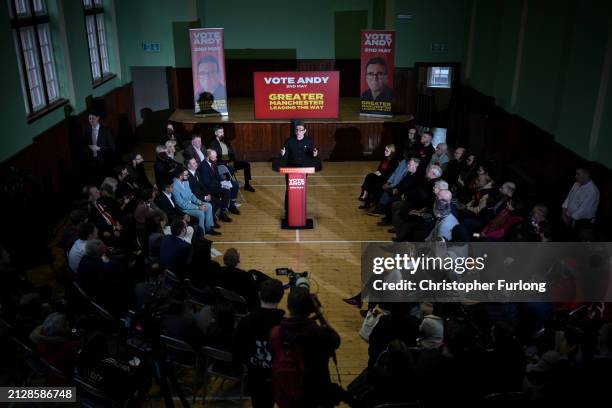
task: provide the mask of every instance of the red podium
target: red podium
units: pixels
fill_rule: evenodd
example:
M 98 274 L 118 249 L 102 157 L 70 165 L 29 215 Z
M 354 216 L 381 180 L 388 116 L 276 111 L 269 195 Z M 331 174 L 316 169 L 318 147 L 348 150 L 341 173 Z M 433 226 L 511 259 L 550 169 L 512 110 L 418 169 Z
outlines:
M 307 211 L 307 175 L 315 173 L 315 167 L 280 167 L 279 172 L 287 175 L 287 197 L 288 203 L 287 218 L 282 220 L 281 224 L 281 228 L 286 229 L 313 229 L 313 219 L 306 219 Z

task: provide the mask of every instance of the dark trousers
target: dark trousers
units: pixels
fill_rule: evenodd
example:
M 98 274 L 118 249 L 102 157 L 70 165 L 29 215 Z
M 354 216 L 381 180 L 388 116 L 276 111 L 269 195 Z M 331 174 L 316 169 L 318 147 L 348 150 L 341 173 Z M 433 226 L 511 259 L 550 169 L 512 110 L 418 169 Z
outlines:
M 273 408 L 274 404 L 274 395 L 273 395 L 271 379 L 267 376 L 257 375 L 248 373 L 247 376 L 247 383 L 252 402 L 253 408 Z
M 234 161 L 233 166 L 234 170 L 244 170 L 244 174 L 245 184 L 249 184 L 252 177 L 251 176 L 251 166 L 249 162 L 243 161 Z

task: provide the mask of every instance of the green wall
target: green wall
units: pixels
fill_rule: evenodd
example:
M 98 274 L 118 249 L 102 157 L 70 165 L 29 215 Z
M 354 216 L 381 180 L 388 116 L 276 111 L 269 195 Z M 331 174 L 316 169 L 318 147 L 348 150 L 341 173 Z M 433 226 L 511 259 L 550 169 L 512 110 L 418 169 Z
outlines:
M 335 13 L 349 11 L 367 11 L 367 26 L 363 29 L 372 27 L 374 7 L 379 8 L 385 4 L 375 0 L 314 0 L 304 3 L 294 3 L 281 0 L 269 0 L 262 2 L 243 0 L 231 0 L 219 1 L 197 0 L 198 15 L 203 27 L 223 27 L 225 31 L 225 49 L 242 50 L 252 56 L 257 54 L 253 49 L 265 48 L 270 49 L 295 50 L 295 53 L 287 52 L 280 55 L 302 59 L 333 59 L 338 52 L 335 48 Z M 358 58 L 353 50 L 349 50 L 348 55 Z M 349 24 L 345 29 L 352 30 L 356 29 Z M 347 58 L 347 53 L 341 52 L 340 54 Z M 238 52 L 234 50 L 234 55 L 239 56 Z M 377 9 L 377 17 L 381 14 Z
M 499 106 L 522 117 L 554 135 L 556 140 L 585 158 L 599 161 L 612 168 L 611 133 L 612 84 L 604 90 L 605 106 L 601 127 L 596 134 L 597 142 L 591 149 L 589 143 L 593 128 L 596 103 L 599 94 L 604 60 L 609 41 L 612 13 L 612 2 L 601 0 L 585 1 L 569 0 L 501 0 L 497 2 L 482 0 L 472 0 L 475 7 L 475 27 L 470 72 L 465 82 L 485 94 L 494 96 Z M 519 38 L 524 5 L 526 9 L 523 44 L 519 51 Z M 518 74 L 514 71 L 519 53 L 521 57 Z M 512 87 L 516 87 L 515 101 L 512 101 Z
M 466 0 L 394 0 L 395 27 L 397 39 L 396 50 L 396 67 L 413 67 L 416 62 L 460 62 L 464 60 L 468 32 L 470 9 L 470 2 Z M 431 43 L 447 43 L 448 51 L 444 53 L 438 53 L 432 52 Z M 413 15 L 412 20 L 398 19 L 396 15 Z
M 85 110 L 85 98 L 89 95 L 99 96 L 104 94 L 120 84 L 119 77 L 95 89 L 92 87 L 82 2 L 73 0 L 46 0 L 51 20 L 51 32 L 55 53 L 56 68 L 62 96 L 67 99 L 77 113 Z M 7 3 L 3 2 L 0 6 L 0 43 L 5 54 L 6 62 L 0 65 L 0 75 L 2 82 L 1 113 L 3 128 L 0 138 L 0 161 L 5 160 L 32 143 L 33 138 L 64 119 L 64 110 L 60 108 L 28 125 L 24 96 L 22 91 L 19 71 Z M 110 28 L 112 23 L 107 21 L 108 42 L 113 44 L 114 34 Z M 110 48 L 111 70 L 117 72 L 116 58 Z M 66 22 L 62 27 L 58 21 L 58 17 L 62 13 Z

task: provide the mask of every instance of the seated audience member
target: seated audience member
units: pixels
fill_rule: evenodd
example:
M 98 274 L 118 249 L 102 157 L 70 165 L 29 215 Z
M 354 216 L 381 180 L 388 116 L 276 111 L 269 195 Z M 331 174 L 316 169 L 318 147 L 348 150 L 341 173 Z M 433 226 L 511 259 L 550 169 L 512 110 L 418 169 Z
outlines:
M 434 200 L 434 191 L 435 183 L 440 180 L 442 174 L 442 170 L 438 165 L 433 165 L 428 167 L 425 173 L 425 178 L 420 181 L 402 194 L 402 201 L 394 203 L 391 207 L 386 209 L 385 216 L 382 221 L 377 225 L 388 225 L 392 223 L 394 214 L 408 221 L 412 211 L 420 211 L 431 206 Z
M 140 189 L 153 188 L 153 186 L 147 176 L 144 166 L 144 160 L 143 156 L 139 153 L 134 153 L 130 155 L 129 163 L 128 161 L 127 166 L 130 178 Z
M 168 121 L 166 124 L 165 132 L 164 136 L 160 139 L 160 144 L 165 145 L 166 141 L 171 141 L 175 142 L 179 150 L 185 148 L 185 142 L 181 135 L 177 133 L 172 122 Z
M 425 315 L 418 328 L 419 338 L 418 345 L 423 350 L 436 350 L 442 347 L 444 326 L 443 325 L 443 321 L 440 317 L 430 313 Z
M 177 219 L 171 223 L 171 235 L 166 235 L 161 239 L 159 257 L 159 262 L 162 267 L 168 269 L 179 277 L 184 277 L 191 261 L 192 251 L 192 247 L 184 238 L 187 233 L 187 227 L 184 221 Z
M 564 201 L 562 205 L 562 220 L 567 227 L 579 230 L 584 228 L 593 223 L 594 223 L 598 207 L 600 194 L 598 188 L 591 179 L 590 170 L 580 167 L 576 169 L 575 180 L 576 180 Z
M 455 187 L 454 193 L 461 202 L 469 200 L 471 192 L 468 188 L 473 181 L 477 177 L 480 167 L 476 155 L 470 154 L 466 158 L 460 167 L 458 178 L 450 183 Z
M 443 178 L 448 182 L 451 189 L 454 189 L 458 183 L 459 175 L 465 163 L 466 157 L 466 149 L 463 147 L 457 147 L 454 151 L 453 155 L 453 159 L 449 161 L 445 170 L 443 174 Z
M 176 166 L 179 166 L 180 164 L 176 159 L 176 151 L 177 153 L 176 145 L 177 145 L 176 141 L 172 140 L 168 140 L 165 144 L 166 151 L 168 158 L 169 159 L 176 163 Z
M 370 203 L 374 201 L 369 197 L 375 197 L 380 194 L 382 190 L 382 186 L 390 175 L 394 172 L 397 167 L 398 163 L 395 157 L 395 146 L 391 144 L 385 147 L 384 153 L 384 157 L 380 162 L 376 171 L 368 174 L 364 180 L 359 200 L 366 202 L 359 208 L 361 209 L 369 207 Z
M 211 142 L 209 147 L 217 153 L 218 161 L 218 165 L 226 165 L 232 173 L 238 170 L 244 170 L 244 176 L 245 180 L 244 189 L 251 192 L 255 192 L 255 189 L 250 185 L 251 177 L 251 166 L 249 162 L 236 160 L 236 154 L 229 140 L 225 136 L 223 127 L 220 125 L 216 125 L 213 130 L 215 137 Z
M 434 205 L 434 215 L 436 219 L 436 224 L 425 241 L 431 241 L 439 237 L 443 237 L 446 241 L 450 241 L 452 238 L 451 231 L 458 223 L 457 219 L 452 215 L 450 202 L 437 199 Z
M 72 274 L 76 275 L 79 264 L 86 252 L 86 244 L 88 240 L 98 239 L 98 232 L 96 226 L 90 222 L 85 222 L 80 224 L 77 230 L 77 239 L 74 243 L 68 254 L 68 267 Z
M 385 194 L 388 194 L 389 200 L 384 209 L 384 218 L 378 225 L 387 225 L 392 220 L 393 208 L 397 208 L 398 204 L 396 203 L 404 203 L 408 202 L 412 205 L 421 198 L 417 197 L 420 191 L 420 187 L 423 183 L 423 179 L 419 170 L 420 160 L 413 157 L 408 163 L 408 173 L 393 190 L 390 191 L 386 190 L 382 197 L 385 198 Z
M 217 164 L 217 153 L 210 148 L 206 152 L 206 160 L 198 167 L 200 178 L 205 190 L 212 195 L 220 198 L 220 212 L 228 211 L 233 214 L 238 215 L 241 213 L 236 206 L 236 200 L 239 188 L 236 182 L 225 179 L 220 173 Z
M 477 179 L 476 187 L 477 189 L 472 195 L 470 201 L 461 208 L 468 217 L 480 216 L 484 216 L 483 210 L 490 206 L 493 198 L 493 193 L 495 189 L 493 180 L 489 176 L 488 174 L 480 174 Z
M 315 311 L 312 297 L 308 290 L 302 287 L 295 287 L 289 294 L 287 303 L 290 316 L 283 318 L 279 325 L 272 330 L 270 338 L 273 355 L 272 370 L 287 347 L 300 353 L 304 363 L 302 391 L 296 406 L 332 406 L 336 390 L 331 380 L 329 368 L 329 360 L 335 351 L 340 345 L 340 338 L 336 331 L 328 325 L 325 319 L 321 315 L 316 321 L 308 317 Z M 294 384 L 282 384 L 282 378 L 273 378 L 273 381 L 278 381 L 277 388 L 280 392 L 275 394 L 275 402 L 281 407 L 287 407 L 289 403 L 282 395 L 282 391 L 286 385 L 294 388 Z
M 201 201 L 212 204 L 213 210 L 213 214 L 218 214 L 219 219 L 224 222 L 231 222 L 232 220 L 227 216 L 226 211 L 220 211 L 221 201 L 218 197 L 213 197 L 210 193 L 206 191 L 199 174 L 198 169 L 199 166 L 195 158 L 191 157 L 185 161 L 186 167 L 189 173 L 188 180 L 189 186 L 194 195 Z M 219 225 L 215 223 L 215 228 L 219 227 Z
M 419 164 L 418 159 L 414 159 L 402 160 L 392 174 L 382 186 L 382 193 L 374 210 L 368 213 L 368 215 L 380 215 L 385 213 L 386 206 L 390 204 L 393 198 L 399 195 L 399 191 L 397 188 L 402 180 L 408 177 L 408 178 L 413 184 L 418 178 L 417 172 Z
M 390 341 L 378 360 L 375 366 L 370 368 L 368 372 L 367 385 L 369 389 L 365 395 L 360 395 L 357 402 L 359 406 L 368 407 L 374 407 L 386 404 L 405 404 L 411 402 L 417 403 L 418 395 L 417 385 L 415 381 L 415 369 L 413 357 L 407 345 L 401 340 L 396 338 Z M 349 384 L 349 393 L 352 387 Z
M 516 392 L 521 391 L 526 361 L 524 352 L 514 329 L 510 323 L 503 322 L 495 322 L 491 330 L 492 344 L 492 350 L 487 353 L 486 364 L 486 371 L 488 374 L 486 377 L 488 393 Z
M 421 161 L 424 164 L 422 168 L 425 169 L 430 161 L 435 152 L 435 150 L 432 144 L 433 135 L 428 131 L 422 133 L 420 141 L 421 145 L 418 150 L 418 157 Z
M 258 408 L 272 408 L 274 404 L 274 399 L 272 391 L 271 367 L 272 361 L 271 347 L 269 341 L 270 332 L 272 328 L 280 324 L 285 312 L 278 307 L 283 296 L 284 291 L 282 282 L 276 279 L 268 279 L 259 285 L 260 308 L 253 311 L 240 320 L 235 333 L 233 354 L 235 363 L 244 365 L 247 369 L 247 384 L 253 407 Z
M 154 211 L 159 209 L 155 203 L 155 200 L 157 196 L 157 192 L 153 189 L 146 188 L 142 190 L 140 194 L 140 198 L 134 212 L 134 219 L 137 224 L 140 224 L 146 227 L 151 218 Z
M 213 317 L 211 322 L 206 329 L 205 335 L 206 337 L 206 345 L 212 347 L 230 352 L 232 351 L 234 338 L 235 338 L 236 314 L 232 305 L 228 303 L 218 303 L 212 307 L 212 311 Z M 222 365 L 226 369 L 232 369 L 231 365 Z M 202 325 L 199 327 L 202 329 Z
M 509 240 L 514 241 L 538 242 L 541 241 L 541 235 L 544 230 L 547 230 L 551 227 L 548 221 L 548 208 L 543 204 L 536 204 L 532 209 L 529 217 L 528 217 L 520 223 L 514 226 L 509 232 Z
M 429 235 L 435 224 L 435 218 L 433 212 L 433 204 L 435 199 L 445 200 L 451 203 L 451 213 L 453 210 L 453 204 L 452 195 L 450 191 L 446 189 L 449 185 L 443 180 L 438 180 L 434 183 L 433 194 L 430 205 L 424 208 L 411 210 L 407 213 L 401 213 L 406 210 L 402 208 L 403 203 L 394 206 L 392 220 L 394 228 L 388 231 L 397 235 L 393 240 L 397 242 L 406 241 L 422 241 Z
M 408 129 L 407 137 L 401 147 L 400 145 L 402 157 L 405 159 L 409 159 L 413 157 L 418 157 L 418 151 L 420 147 L 419 139 L 417 134 L 417 130 L 414 126 Z
M 198 134 L 193 134 L 191 144 L 185 148 L 184 152 L 185 160 L 190 158 L 194 158 L 197 162 L 200 167 L 206 159 L 206 153 L 202 149 L 203 146 L 201 136 Z
M 160 190 L 164 180 L 170 177 L 171 178 L 175 169 L 179 165 L 175 161 L 169 158 L 165 146 L 156 146 L 156 157 L 154 165 L 154 172 L 156 185 Z
M 235 248 L 230 248 L 224 253 L 223 260 L 224 265 L 220 270 L 217 280 L 217 285 L 234 292 L 240 295 L 246 299 L 250 308 L 256 307 L 259 302 L 257 294 L 258 290 L 258 286 L 253 275 L 239 268 L 240 264 L 240 255 Z
M 523 218 L 518 214 L 522 209 L 522 201 L 515 197 L 507 201 L 504 209 L 499 212 L 482 230 L 479 234 L 479 238 L 489 241 L 500 241 L 504 239 L 511 228 L 516 224 L 522 221 Z
M 115 168 L 115 177 L 118 182 L 114 193 L 115 199 L 121 203 L 121 207 L 122 213 L 129 214 L 133 213 L 137 205 L 140 192 L 139 188 L 130 178 L 127 166 L 119 166 Z
M 63 249 L 65 254 L 67 254 L 76 240 L 78 239 L 78 227 L 80 223 L 87 222 L 87 212 L 84 210 L 79 208 L 71 211 L 68 218 L 69 222 L 62 232 L 62 236 L 58 245 L 60 247 Z
M 82 258 L 77 270 L 77 280 L 79 284 L 90 297 L 112 312 L 118 312 L 124 310 L 130 300 L 127 294 L 129 292 L 128 288 L 131 283 L 129 277 L 121 274 L 120 265 L 109 258 L 106 254 L 107 249 L 105 245 L 102 241 L 95 239 L 87 241 L 85 249 L 86 253 Z
M 191 345 L 194 349 L 199 350 L 205 343 L 205 336 L 198 326 L 196 317 L 192 311 L 186 305 L 184 299 L 185 295 L 173 291 L 173 296 L 167 302 L 161 320 L 161 332 L 165 335 L 185 342 Z
M 106 240 L 110 243 L 117 244 L 122 237 L 122 225 L 105 205 L 100 202 L 101 193 L 96 186 L 88 186 L 83 190 L 88 199 L 88 207 L 89 211 L 88 219 L 95 224 L 98 231 L 101 235 L 101 240 Z
M 31 342 L 35 345 L 38 355 L 47 362 L 57 368 L 68 377 L 72 375 L 77 356 L 81 346 L 78 341 L 71 339 L 71 329 L 66 315 L 58 312 L 53 312 L 46 317 L 42 325 L 35 328 L 29 336 Z M 47 386 L 64 385 L 60 379 L 50 373 L 47 378 Z
M 211 203 L 206 203 L 200 200 L 194 195 L 189 186 L 188 178 L 189 172 L 185 169 L 181 167 L 175 170 L 175 176 L 173 184 L 172 195 L 177 206 L 181 211 L 193 217 L 198 220 L 198 224 L 201 230 L 210 235 L 221 235 L 221 233 L 214 230 L 213 209 Z
M 490 198 L 487 198 L 487 201 L 492 204 L 488 206 L 477 214 L 469 212 L 464 212 L 464 216 L 462 222 L 465 227 L 472 233 L 479 233 L 485 225 L 498 215 L 501 211 L 505 209 L 508 201 L 513 197 L 516 190 L 516 185 L 512 182 L 505 182 L 499 189 L 497 195 L 493 197 L 493 191 L 490 192 Z
M 161 182 L 161 186 L 160 193 L 155 197 L 154 202 L 160 210 L 162 210 L 167 216 L 169 222 L 172 223 L 175 219 L 180 219 L 188 223 L 190 222 L 190 216 L 182 211 L 178 206 L 173 195 L 174 185 L 174 178 L 168 178 Z
M 433 164 L 437 165 L 441 167 L 443 171 L 445 171 L 450 160 L 447 152 L 448 148 L 446 143 L 439 143 L 435 149 L 435 153 L 432 155 L 428 165 L 433 165 Z
M 399 339 L 408 346 L 412 346 L 416 345 L 419 324 L 418 319 L 411 315 L 412 304 L 403 302 L 395 302 L 382 306 L 389 310 L 390 314 L 383 314 L 369 336 L 368 357 L 368 367 L 373 367 L 380 355 L 387 347 L 392 340 Z

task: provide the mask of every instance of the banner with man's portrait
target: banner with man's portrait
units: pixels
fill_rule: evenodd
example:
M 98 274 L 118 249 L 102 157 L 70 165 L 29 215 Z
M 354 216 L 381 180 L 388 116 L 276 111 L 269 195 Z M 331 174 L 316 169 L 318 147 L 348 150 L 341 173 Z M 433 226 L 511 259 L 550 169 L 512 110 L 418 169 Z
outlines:
M 360 112 L 362 115 L 383 116 L 392 116 L 395 94 L 393 88 L 393 76 L 395 52 L 395 31 L 373 30 L 362 30 L 361 35 L 361 59 Z
M 210 116 L 219 115 L 228 115 L 226 83 L 224 52 L 224 32 L 222 28 L 202 28 L 198 29 L 190 29 L 189 32 L 192 60 L 194 99 L 194 110 L 196 115 Z

